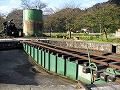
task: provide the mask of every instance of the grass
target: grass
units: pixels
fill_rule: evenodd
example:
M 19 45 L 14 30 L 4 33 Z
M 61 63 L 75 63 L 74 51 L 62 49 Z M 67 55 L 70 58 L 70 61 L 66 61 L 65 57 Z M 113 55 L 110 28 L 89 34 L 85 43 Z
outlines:
M 94 42 L 92 41 L 97 42 L 103 42 L 116 43 L 120 43 L 120 38 L 116 38 L 113 34 L 108 34 L 108 39 L 105 38 L 105 36 L 98 34 L 89 34 L 77 33 L 73 33 L 72 36 L 73 37 L 68 40 L 74 40 L 74 37 L 78 37 L 81 39 L 79 40 L 88 41 Z M 69 37 L 69 34 L 65 33 L 52 33 L 50 38 L 49 36 L 49 39 L 54 39 L 63 40 L 63 36 Z M 47 33 L 43 33 L 48 36 L 51 34 Z

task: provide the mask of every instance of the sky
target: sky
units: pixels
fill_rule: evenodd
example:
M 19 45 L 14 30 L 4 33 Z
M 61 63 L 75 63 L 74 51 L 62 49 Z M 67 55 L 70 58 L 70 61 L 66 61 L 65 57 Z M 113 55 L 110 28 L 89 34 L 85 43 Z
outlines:
M 78 6 L 82 9 L 84 9 L 90 7 L 91 7 L 97 3 L 107 2 L 109 0 L 40 0 L 43 2 L 47 4 L 48 8 L 52 8 L 54 11 L 56 8 L 60 8 L 59 9 L 66 5 L 70 4 L 73 5 Z M 11 12 L 12 10 L 17 8 L 20 9 L 21 7 L 21 0 L 0 0 L 0 13 L 6 14 Z

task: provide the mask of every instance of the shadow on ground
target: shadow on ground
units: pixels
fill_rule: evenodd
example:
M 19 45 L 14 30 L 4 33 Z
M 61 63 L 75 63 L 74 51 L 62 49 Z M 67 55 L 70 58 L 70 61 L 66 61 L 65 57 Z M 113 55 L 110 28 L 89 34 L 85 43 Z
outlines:
M 33 65 L 30 63 L 28 58 L 29 58 L 23 50 L 10 50 L 8 51 L 0 51 L 0 83 L 5 84 L 11 84 L 26 85 L 37 85 L 37 83 L 34 78 L 35 78 L 35 73 L 32 73 L 30 70 L 30 69 Z

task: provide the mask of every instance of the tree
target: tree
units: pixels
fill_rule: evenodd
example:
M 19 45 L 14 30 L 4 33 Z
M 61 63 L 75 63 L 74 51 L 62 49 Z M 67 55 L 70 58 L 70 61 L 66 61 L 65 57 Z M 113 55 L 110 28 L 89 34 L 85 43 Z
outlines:
M 105 4 L 102 8 L 93 13 L 89 12 L 84 14 L 82 17 L 84 19 L 81 19 L 82 21 L 83 26 L 88 26 L 92 28 L 92 29 L 95 28 L 100 30 L 100 34 L 101 32 L 104 36 L 105 35 L 106 38 L 108 38 L 108 33 L 112 32 L 116 32 L 114 31 L 118 29 L 116 28 L 119 28 L 120 23 L 120 19 L 119 15 L 120 17 L 119 11 L 120 13 L 120 7 L 119 7 L 115 5 L 111 5 L 111 7 L 107 8 L 105 8 Z M 98 31 L 97 29 L 96 31 Z
M 113 3 L 119 6 L 120 6 L 120 1 L 118 0 L 109 0 L 109 2 Z
M 119 7 L 110 7 L 112 8 L 104 9 L 103 10 L 96 13 L 97 17 L 96 18 L 96 22 L 99 24 L 100 28 L 100 30 L 101 28 L 104 35 L 105 33 L 105 37 L 108 38 L 107 36 L 108 30 L 113 29 L 111 30 L 115 32 L 114 28 L 115 29 L 116 28 L 117 29 L 120 23 L 119 24 L 120 20 L 120 17 L 119 19 L 120 13 L 119 15 L 120 9 Z
M 74 30 L 79 30 L 83 27 L 89 27 L 95 32 L 99 32 L 105 35 L 106 38 L 108 38 L 107 35 L 108 33 L 112 33 L 119 28 L 120 28 L 120 12 L 119 14 L 120 10 L 120 7 L 115 4 L 112 3 L 112 4 L 109 2 L 105 2 L 107 3 L 98 4 L 94 6 L 89 9 L 83 10 L 78 9 L 80 8 L 65 8 L 48 16 L 48 17 L 45 21 L 46 25 L 44 26 L 48 27 L 48 26 L 52 28 L 53 29 L 55 30 L 53 31 L 59 32 L 57 31 L 62 32 L 66 32 L 66 30 L 71 31 L 69 30 L 76 31 Z
M 40 10 L 48 6 L 40 0 L 21 0 L 21 4 L 23 9 L 36 9 Z
M 22 29 L 22 25 L 23 17 L 23 11 L 21 10 L 15 9 L 9 13 L 6 18 L 7 21 L 10 21 L 12 18 L 17 28 Z
M 4 16 L 5 15 L 0 14 L 0 33 L 2 30 L 2 23 L 5 21 Z
M 74 30 L 79 27 L 76 21 L 77 20 L 76 17 L 79 17 L 81 13 L 82 12 L 84 12 L 78 8 L 66 8 L 62 9 L 62 10 L 52 14 L 48 16 L 49 17 L 44 20 L 45 22 L 45 27 L 48 27 L 48 24 L 50 28 L 52 23 L 52 25 L 53 29 L 57 32 L 66 32 L 68 29 L 68 32 L 71 28 L 72 31 L 76 31 Z

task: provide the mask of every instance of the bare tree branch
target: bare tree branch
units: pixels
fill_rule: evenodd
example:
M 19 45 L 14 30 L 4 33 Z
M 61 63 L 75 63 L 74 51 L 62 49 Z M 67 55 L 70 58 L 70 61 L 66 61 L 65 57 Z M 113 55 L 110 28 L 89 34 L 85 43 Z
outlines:
M 30 9 L 30 5 L 29 0 L 21 0 L 21 4 L 23 9 Z
M 33 0 L 35 1 L 31 0 L 21 0 L 21 5 L 23 9 L 36 9 L 40 10 L 48 6 L 47 5 L 47 4 L 42 2 L 41 0 Z
M 40 0 L 35 0 L 34 6 L 38 7 L 35 9 L 39 9 L 39 10 L 44 8 L 48 6 Z
M 48 15 L 55 13 L 55 11 L 51 8 L 46 8 L 44 11 L 45 14 Z

